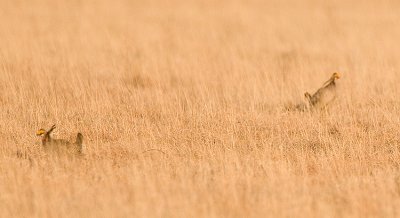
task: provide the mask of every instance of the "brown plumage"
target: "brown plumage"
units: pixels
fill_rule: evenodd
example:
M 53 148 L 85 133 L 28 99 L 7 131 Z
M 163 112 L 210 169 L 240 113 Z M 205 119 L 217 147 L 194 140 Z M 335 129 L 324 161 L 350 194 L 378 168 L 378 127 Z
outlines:
M 306 99 L 307 100 L 310 107 L 311 108 L 317 108 L 319 109 L 324 108 L 333 101 L 335 100 L 336 96 L 336 85 L 335 80 L 340 78 L 340 77 L 339 73 L 335 72 L 336 73 L 333 73 L 329 80 L 324 83 L 322 87 L 317 90 L 313 95 L 307 92 L 304 94 Z
M 83 135 L 80 133 L 77 134 L 76 141 L 74 142 L 70 142 L 66 140 L 62 139 L 55 139 L 51 137 L 51 132 L 55 129 L 55 125 L 53 125 L 47 132 L 45 129 L 41 129 L 37 131 L 36 135 L 38 136 L 42 136 L 42 144 L 43 148 L 47 151 L 51 151 L 62 152 L 62 151 L 71 153 L 76 153 L 81 154 L 82 152 Z

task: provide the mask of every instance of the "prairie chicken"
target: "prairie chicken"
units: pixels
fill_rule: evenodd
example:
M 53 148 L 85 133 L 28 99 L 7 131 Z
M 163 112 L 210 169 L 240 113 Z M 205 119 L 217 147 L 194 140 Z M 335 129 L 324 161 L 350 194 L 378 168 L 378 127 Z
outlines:
M 76 141 L 74 142 L 70 142 L 66 140 L 60 139 L 55 139 L 50 136 L 50 135 L 55 128 L 56 128 L 54 124 L 47 132 L 45 129 L 41 129 L 36 132 L 37 137 L 38 136 L 42 136 L 42 144 L 43 148 L 47 151 L 51 151 L 62 152 L 62 151 L 72 153 L 76 153 L 81 154 L 82 152 L 83 135 L 80 133 L 77 134 Z
M 340 77 L 339 73 L 335 72 L 336 73 L 333 73 L 329 80 L 324 83 L 322 87 L 317 90 L 313 95 L 307 92 L 304 95 L 307 100 L 310 107 L 311 108 L 317 108 L 319 109 L 324 108 L 330 103 L 335 100 L 336 96 L 336 85 L 335 80 L 340 78 Z

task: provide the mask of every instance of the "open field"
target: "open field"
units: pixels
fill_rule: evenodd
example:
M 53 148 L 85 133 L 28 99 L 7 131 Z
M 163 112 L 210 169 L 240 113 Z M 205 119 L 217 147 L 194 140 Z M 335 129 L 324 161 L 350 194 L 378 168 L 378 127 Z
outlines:
M 156 0 L 146 1 L 42 0 L 22 1 L 1 0 L 0 8 L 0 217 L 400 217 L 400 1 L 390 1 L 278 1 L 236 0 L 232 1 Z M 338 82 L 340 97 L 328 111 L 309 113 L 283 111 L 285 104 L 301 102 L 305 91 L 313 92 L 336 70 L 343 75 Z M 84 134 L 84 158 L 56 157 L 44 152 L 35 131 L 49 126 L 57 124 L 54 137 L 74 140 L 77 132 Z

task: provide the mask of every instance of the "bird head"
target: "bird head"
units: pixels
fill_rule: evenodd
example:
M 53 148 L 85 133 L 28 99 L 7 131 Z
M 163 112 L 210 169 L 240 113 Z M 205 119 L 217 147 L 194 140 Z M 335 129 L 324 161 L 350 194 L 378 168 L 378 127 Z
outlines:
M 37 136 L 40 136 L 46 133 L 46 130 L 42 129 L 39 129 L 36 133 Z
M 340 77 L 340 74 L 337 72 L 336 72 L 332 74 L 332 78 L 337 79 L 341 78 Z

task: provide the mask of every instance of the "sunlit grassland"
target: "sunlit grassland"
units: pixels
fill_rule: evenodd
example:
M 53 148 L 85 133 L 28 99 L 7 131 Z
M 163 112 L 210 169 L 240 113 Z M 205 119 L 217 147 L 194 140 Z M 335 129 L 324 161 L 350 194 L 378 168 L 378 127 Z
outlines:
M 0 217 L 340 217 L 400 217 L 400 152 L 399 148 L 400 80 L 400 4 L 396 1 L 262 1 L 77 1 L 52 1 L 48 0 L 16 1 L 0 0 Z M 304 91 L 314 92 L 335 70 L 343 74 L 338 83 L 339 98 L 326 112 L 287 112 L 284 105 L 302 102 Z M 84 134 L 84 157 L 59 157 L 45 153 L 35 132 L 38 128 L 48 128 L 54 124 L 58 125 L 53 137 L 73 140 L 78 131 Z

